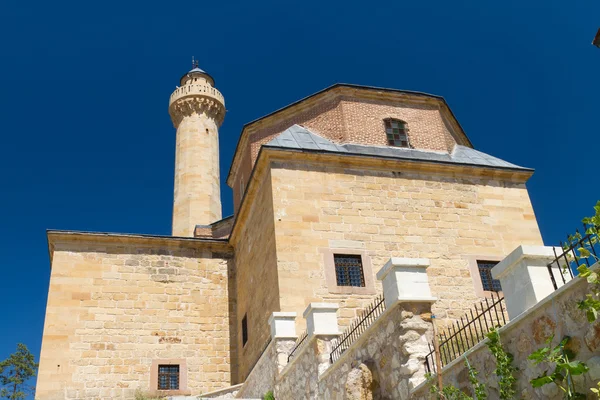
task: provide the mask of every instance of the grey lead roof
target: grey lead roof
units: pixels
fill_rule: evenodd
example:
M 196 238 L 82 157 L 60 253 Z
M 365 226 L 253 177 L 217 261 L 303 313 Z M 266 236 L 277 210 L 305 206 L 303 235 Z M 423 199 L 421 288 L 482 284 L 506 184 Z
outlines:
M 352 144 L 336 144 L 298 125 L 293 125 L 263 146 L 267 147 L 273 147 L 343 153 L 371 156 L 414 160 L 473 165 L 490 167 L 529 170 L 528 168 L 522 167 L 462 145 L 456 145 L 452 153 L 447 153 L 395 147 L 371 146 Z
M 194 68 L 187 73 L 190 73 L 197 72 L 205 74 L 207 73 L 201 69 L 197 67 Z

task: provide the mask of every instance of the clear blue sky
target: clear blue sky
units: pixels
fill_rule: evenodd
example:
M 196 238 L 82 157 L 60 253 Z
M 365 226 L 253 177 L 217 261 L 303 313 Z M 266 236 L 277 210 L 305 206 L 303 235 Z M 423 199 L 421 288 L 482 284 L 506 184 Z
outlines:
M 232 212 L 231 194 L 224 181 L 243 124 L 337 82 L 352 83 L 421 91 L 444 96 L 477 148 L 514 163 L 537 169 L 528 187 L 546 244 L 553 244 L 573 230 L 600 197 L 598 170 L 600 91 L 600 50 L 589 44 L 600 24 L 600 2 L 594 1 L 409 1 L 247 1 L 236 3 L 221 1 L 61 1 L 57 2 L 5 0 L 0 3 L 0 120 L 1 124 L 0 167 L 2 181 L 0 201 L 0 301 L 1 305 L 0 360 L 14 350 L 17 342 L 23 342 L 39 355 L 49 275 L 46 229 L 170 234 L 175 134 L 167 110 L 169 96 L 195 55 L 226 98 L 228 113 L 220 133 L 224 216 Z

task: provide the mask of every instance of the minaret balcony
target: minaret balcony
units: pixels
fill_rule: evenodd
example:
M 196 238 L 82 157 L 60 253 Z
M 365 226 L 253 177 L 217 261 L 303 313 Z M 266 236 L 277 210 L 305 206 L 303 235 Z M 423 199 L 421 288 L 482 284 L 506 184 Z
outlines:
M 225 103 L 223 95 L 219 91 L 213 87 L 207 84 L 190 84 L 179 87 L 171 94 L 170 99 L 169 105 L 171 106 L 174 102 L 183 98 L 192 97 L 198 97 L 198 96 L 211 98 L 221 103 L 224 108 Z

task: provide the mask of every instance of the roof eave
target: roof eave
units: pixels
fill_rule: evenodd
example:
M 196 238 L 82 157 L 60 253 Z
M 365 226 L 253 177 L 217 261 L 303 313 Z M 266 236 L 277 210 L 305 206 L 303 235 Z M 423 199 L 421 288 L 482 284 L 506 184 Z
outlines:
M 402 157 L 379 155 L 364 154 L 352 152 L 338 152 L 319 149 L 312 149 L 292 148 L 268 145 L 263 145 L 262 148 L 271 149 L 278 151 L 299 152 L 322 154 L 368 158 L 395 160 L 408 162 L 423 163 L 438 164 L 452 166 L 464 166 L 484 169 L 528 173 L 532 174 L 536 171 L 530 168 L 522 167 L 512 167 L 496 166 L 450 161 L 412 158 L 408 157 Z

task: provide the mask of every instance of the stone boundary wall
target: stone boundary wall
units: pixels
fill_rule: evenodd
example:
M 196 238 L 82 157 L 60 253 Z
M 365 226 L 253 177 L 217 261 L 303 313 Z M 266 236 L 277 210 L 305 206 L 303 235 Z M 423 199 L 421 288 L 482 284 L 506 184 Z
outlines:
M 318 384 L 318 398 L 342 400 L 376 398 L 393 398 L 398 399 L 407 398 L 410 390 L 424 380 L 423 362 L 428 351 L 428 341 L 432 339 L 431 303 L 410 302 L 397 305 L 383 313 L 333 365 L 321 375 Z
M 236 398 L 261 398 L 269 391 L 274 391 L 276 378 L 287 363 L 287 358 L 289 353 L 295 344 L 295 339 L 284 339 L 276 338 L 271 340 L 267 347 L 253 368 L 245 381 L 237 393 Z
M 326 336 L 318 335 L 309 337 L 308 341 L 286 367 L 282 370 L 275 386 L 274 397 L 282 399 L 335 399 L 344 400 L 374 398 L 407 398 L 410 390 L 424 380 L 424 360 L 428 350 L 427 342 L 432 338 L 431 309 L 431 302 L 411 302 L 393 306 L 382 314 L 344 353 L 334 364 L 330 364 L 329 356 L 333 348 L 333 340 L 338 336 Z
M 330 349 L 330 338 L 324 339 L 318 336 L 307 337 L 306 341 L 291 360 L 289 364 L 282 370 L 275 386 L 274 394 L 276 399 L 316 399 L 317 389 L 319 359 L 318 357 L 319 349 Z
M 518 368 L 517 377 L 517 397 L 528 399 L 562 399 L 562 393 L 556 385 L 550 384 L 534 390 L 528 381 L 542 374 L 543 370 L 540 366 L 535 366 L 527 358 L 532 352 L 544 346 L 545 340 L 554 334 L 553 346 L 566 336 L 572 337 L 570 348 L 577 353 L 577 359 L 586 362 L 590 368 L 590 372 L 575 379 L 578 390 L 583 393 L 590 394 L 589 388 L 594 387 L 600 378 L 600 321 L 590 325 L 583 311 L 578 309 L 577 302 L 583 299 L 588 289 L 587 280 L 576 278 L 557 290 L 534 306 L 517 317 L 499 330 L 501 341 L 514 358 L 513 364 Z M 488 398 L 498 398 L 498 382 L 493 372 L 496 366 L 495 361 L 484 342 L 481 342 L 465 354 L 471 365 L 479 371 L 479 379 L 488 389 Z M 464 364 L 465 357 L 461 357 L 448 365 L 441 371 L 445 384 L 451 384 L 471 394 L 472 390 L 468 380 L 468 373 Z M 425 382 L 413 391 L 410 398 L 415 400 L 430 399 L 429 386 Z

